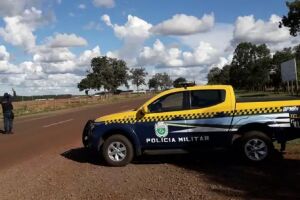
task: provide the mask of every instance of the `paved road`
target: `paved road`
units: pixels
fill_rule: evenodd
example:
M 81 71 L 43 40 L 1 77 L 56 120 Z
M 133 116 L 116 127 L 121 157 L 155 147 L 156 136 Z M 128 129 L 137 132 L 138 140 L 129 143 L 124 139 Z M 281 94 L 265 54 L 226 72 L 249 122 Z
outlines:
M 48 150 L 57 148 L 63 145 L 73 143 L 81 140 L 81 135 L 83 127 L 88 119 L 94 119 L 99 116 L 120 111 L 123 111 L 131 109 L 142 104 L 147 99 L 139 99 L 137 100 L 105 105 L 101 105 L 75 109 L 66 111 L 60 111 L 53 113 L 19 119 L 15 119 L 14 130 L 15 134 L 7 135 L 0 134 L 0 169 L 6 168 L 30 158 L 39 155 Z

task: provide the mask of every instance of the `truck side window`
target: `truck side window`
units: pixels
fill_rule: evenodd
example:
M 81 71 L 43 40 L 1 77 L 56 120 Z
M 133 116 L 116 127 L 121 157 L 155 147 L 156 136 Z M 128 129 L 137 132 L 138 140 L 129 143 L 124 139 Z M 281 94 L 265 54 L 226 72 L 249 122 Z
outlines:
M 185 108 L 184 103 L 184 93 L 182 92 L 177 92 L 179 93 L 175 93 L 164 96 L 158 99 L 149 105 L 148 108 L 151 113 L 162 112 L 177 111 L 182 110 Z
M 225 90 L 194 90 L 196 91 L 191 91 L 191 109 L 194 109 L 203 108 L 219 104 L 220 103 L 224 102 L 225 98 Z

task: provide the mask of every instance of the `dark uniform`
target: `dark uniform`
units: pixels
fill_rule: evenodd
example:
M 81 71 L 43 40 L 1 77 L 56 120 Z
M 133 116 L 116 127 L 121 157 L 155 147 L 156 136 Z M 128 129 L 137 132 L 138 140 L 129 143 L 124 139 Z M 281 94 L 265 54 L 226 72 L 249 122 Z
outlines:
M 13 108 L 11 96 L 7 93 L 5 93 L 1 102 L 3 114 L 4 124 L 4 130 L 6 134 L 12 133 L 13 123 L 14 114 L 13 113 Z

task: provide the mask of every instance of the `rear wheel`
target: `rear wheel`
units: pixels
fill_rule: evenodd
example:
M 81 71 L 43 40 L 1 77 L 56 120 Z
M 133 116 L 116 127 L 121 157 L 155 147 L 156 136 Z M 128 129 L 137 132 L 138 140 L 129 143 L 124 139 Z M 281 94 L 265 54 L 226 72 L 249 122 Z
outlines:
M 102 147 L 102 155 L 108 165 L 113 166 L 124 166 L 131 162 L 133 158 L 134 153 L 133 148 L 131 143 L 125 136 L 121 135 L 113 135 L 108 138 L 105 141 Z
M 240 147 L 240 151 L 243 157 L 248 161 L 256 163 L 262 162 L 268 159 L 273 151 L 273 145 L 271 140 L 267 135 L 262 132 L 258 131 L 252 131 L 245 133 L 245 134 L 241 139 Z

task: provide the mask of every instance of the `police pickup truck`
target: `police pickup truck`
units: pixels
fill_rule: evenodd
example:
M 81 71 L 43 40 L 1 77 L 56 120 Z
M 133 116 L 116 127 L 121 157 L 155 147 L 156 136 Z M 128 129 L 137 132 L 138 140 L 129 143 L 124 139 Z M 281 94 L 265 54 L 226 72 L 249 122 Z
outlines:
M 234 91 L 231 86 L 223 85 L 208 85 L 206 86 L 187 86 L 168 90 L 163 92 L 152 98 L 139 108 L 133 110 L 100 117 L 98 119 L 88 121 L 84 129 L 82 139 L 85 147 L 96 150 L 101 153 L 108 165 L 115 166 L 123 166 L 131 162 L 133 157 L 145 154 L 156 154 L 161 153 L 165 154 L 174 153 L 189 152 L 205 148 L 213 149 L 227 147 L 235 147 L 243 158 L 249 161 L 258 163 L 267 160 L 271 155 L 273 148 L 273 142 L 276 141 L 282 145 L 282 151 L 287 141 L 300 137 L 300 100 L 276 101 L 254 102 L 236 102 Z

